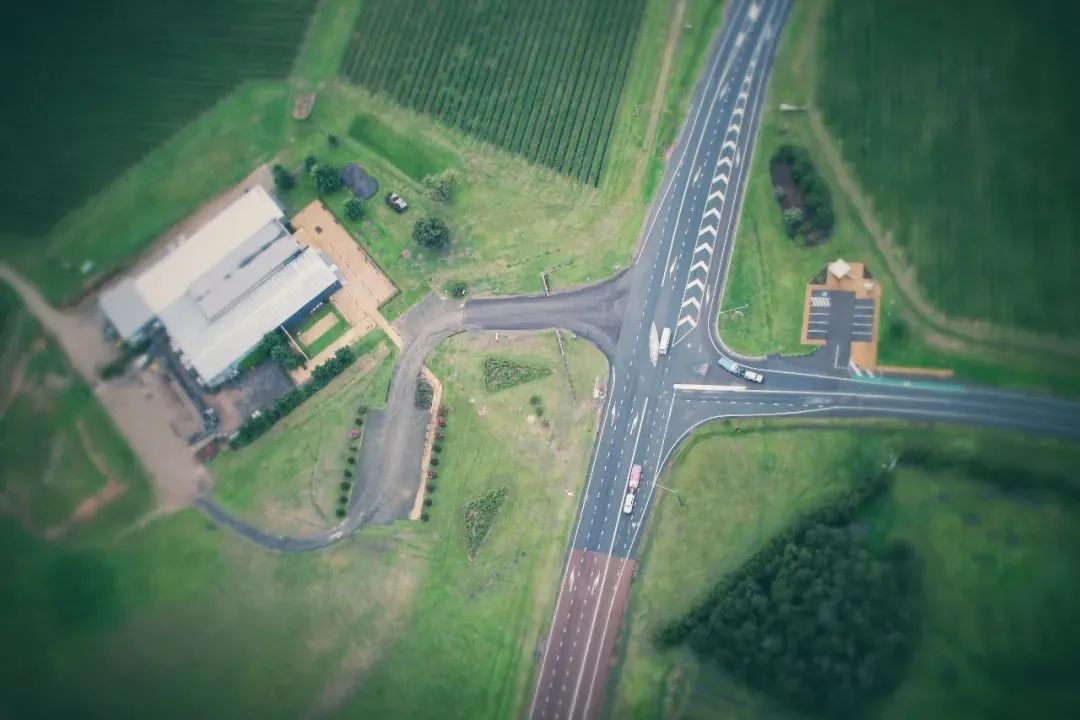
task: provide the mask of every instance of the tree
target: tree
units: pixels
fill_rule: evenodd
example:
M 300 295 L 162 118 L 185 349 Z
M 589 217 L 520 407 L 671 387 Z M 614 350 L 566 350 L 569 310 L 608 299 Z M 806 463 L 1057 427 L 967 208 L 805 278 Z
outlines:
M 331 193 L 338 189 L 342 186 L 339 170 L 335 167 L 328 164 L 317 163 L 310 168 L 310 173 L 317 191 L 321 195 Z
M 461 280 L 448 283 L 445 287 L 445 291 L 452 297 L 459 298 L 464 298 L 468 291 L 468 286 L 466 282 Z
M 454 188 L 457 178 L 455 173 L 451 170 L 447 170 L 439 175 L 430 175 L 424 178 L 424 183 L 430 199 L 440 202 L 446 202 L 452 199 Z
M 295 179 L 281 164 L 274 164 L 272 168 L 272 172 L 275 185 L 277 189 L 284 192 L 290 190 L 295 184 Z
M 416 243 L 425 248 L 437 250 L 445 248 L 450 242 L 449 230 L 444 221 L 437 217 L 430 216 L 418 220 L 415 224 L 413 230 L 413 237 Z
M 343 212 L 347 219 L 354 221 L 359 220 L 363 214 L 363 205 L 361 201 L 353 195 L 344 200 L 343 205 Z
M 317 156 L 311 155 L 307 155 L 304 160 L 304 167 L 306 172 L 310 172 L 314 166 L 318 164 Z
M 331 133 L 327 135 L 327 141 L 330 147 L 336 147 L 339 145 L 340 141 L 339 137 L 335 134 Z
M 789 237 L 794 238 L 804 220 L 804 213 L 801 207 L 793 206 L 784 210 L 782 214 L 783 221 L 787 230 Z

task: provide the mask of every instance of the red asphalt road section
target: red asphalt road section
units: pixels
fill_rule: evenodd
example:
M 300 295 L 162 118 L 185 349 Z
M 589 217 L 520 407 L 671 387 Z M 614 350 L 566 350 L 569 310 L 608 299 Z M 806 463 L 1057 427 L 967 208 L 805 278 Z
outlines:
M 600 717 L 620 627 L 628 602 L 636 561 L 586 550 L 572 549 L 557 600 L 554 619 L 541 662 L 540 678 L 530 712 L 530 718 L 537 720 L 568 720 Z

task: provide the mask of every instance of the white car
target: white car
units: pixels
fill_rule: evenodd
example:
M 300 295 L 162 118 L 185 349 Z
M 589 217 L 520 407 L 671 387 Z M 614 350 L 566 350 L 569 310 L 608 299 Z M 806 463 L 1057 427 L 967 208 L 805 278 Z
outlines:
M 624 514 L 631 514 L 633 510 L 635 498 L 635 495 L 631 492 L 625 496 L 622 510 Z
M 743 371 L 743 377 L 748 381 L 758 384 L 764 383 L 764 377 L 760 374 L 751 370 L 747 369 Z

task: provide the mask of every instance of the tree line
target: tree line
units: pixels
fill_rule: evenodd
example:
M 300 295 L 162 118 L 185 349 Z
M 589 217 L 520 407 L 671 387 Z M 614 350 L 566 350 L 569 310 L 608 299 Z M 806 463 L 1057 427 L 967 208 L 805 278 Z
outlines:
M 794 523 L 738 569 L 722 579 L 705 600 L 685 616 L 660 629 L 656 638 L 660 646 L 687 644 L 700 655 L 718 660 L 730 673 L 767 694 L 781 698 L 800 711 L 836 718 L 855 716 L 871 700 L 890 692 L 899 683 L 910 657 L 917 626 L 918 573 L 914 555 L 909 545 L 898 541 L 879 548 L 868 542 L 854 522 L 858 512 L 889 489 L 886 475 L 874 475 L 821 510 Z

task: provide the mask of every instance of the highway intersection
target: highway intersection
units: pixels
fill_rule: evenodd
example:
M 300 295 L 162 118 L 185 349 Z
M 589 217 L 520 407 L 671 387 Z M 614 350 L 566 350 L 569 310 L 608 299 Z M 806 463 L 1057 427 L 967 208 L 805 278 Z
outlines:
M 412 404 L 413 382 L 425 358 L 442 339 L 463 331 L 566 329 L 595 343 L 609 360 L 608 391 L 552 617 L 545 635 L 529 711 L 531 719 L 600 717 L 647 514 L 663 488 L 656 482 L 678 444 L 702 423 L 730 417 L 822 417 L 972 424 L 1080 440 L 1080 404 L 1070 401 L 917 378 L 873 376 L 858 372 L 838 356 L 850 352 L 831 340 L 810 355 L 798 357 L 741 358 L 725 346 L 716 325 L 730 263 L 769 74 L 792 0 L 732 0 L 711 49 L 630 270 L 602 283 L 554 295 L 476 300 L 461 305 L 431 297 L 402 317 L 406 345 L 395 366 L 385 413 L 391 418 Z M 292 538 L 261 532 L 202 496 L 197 503 L 212 518 L 261 546 L 284 551 L 310 551 L 339 542 L 371 519 L 371 508 L 357 502 L 339 526 L 309 537 Z M 411 482 L 416 472 L 407 456 L 382 458 L 389 485 Z M 765 376 L 763 385 L 751 384 L 719 367 L 724 357 Z M 632 513 L 622 512 L 633 465 L 643 467 Z M 668 353 L 658 353 L 657 338 L 667 327 L 672 341 Z M 376 448 L 385 455 L 393 455 L 393 448 Z

